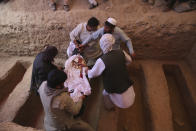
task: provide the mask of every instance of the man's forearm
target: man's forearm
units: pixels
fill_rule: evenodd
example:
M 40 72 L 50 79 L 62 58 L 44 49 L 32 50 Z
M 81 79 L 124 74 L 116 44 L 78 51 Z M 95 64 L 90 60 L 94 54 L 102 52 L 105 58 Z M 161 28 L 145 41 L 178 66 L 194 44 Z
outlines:
M 128 40 L 126 44 L 129 50 L 129 52 L 131 55 L 134 54 L 133 46 L 131 40 Z
M 92 40 L 92 36 L 91 35 L 81 43 L 83 44 L 81 45 L 86 45 L 87 44 Z
M 101 59 L 99 58 L 96 62 L 92 69 L 90 70 L 88 70 L 88 76 L 89 78 L 93 78 L 98 76 L 101 75 L 105 68 L 105 65 Z
M 73 32 L 70 33 L 70 38 L 73 43 L 76 38 Z
M 103 29 L 100 29 L 98 30 L 90 35 L 91 36 L 87 36 L 89 37 L 83 41 L 82 44 L 82 45 L 86 45 L 87 44 L 93 40 L 95 40 L 99 38 L 102 34 L 103 33 Z

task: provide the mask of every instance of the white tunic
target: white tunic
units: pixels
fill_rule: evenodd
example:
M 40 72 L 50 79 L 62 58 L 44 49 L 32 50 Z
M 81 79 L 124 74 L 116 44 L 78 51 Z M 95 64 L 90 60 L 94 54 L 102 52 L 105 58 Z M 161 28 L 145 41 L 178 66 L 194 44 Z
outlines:
M 131 106 L 134 102 L 135 98 L 135 94 L 134 91 L 133 86 L 130 86 L 130 88 L 121 94 L 113 93 L 107 93 L 104 89 L 103 94 L 104 95 L 109 95 L 110 98 L 113 103 L 114 104 L 119 107 L 122 108 L 127 108 Z M 101 58 L 99 58 L 96 62 L 92 69 L 88 71 L 88 76 L 89 78 L 93 78 L 98 76 L 102 74 L 102 73 L 105 69 L 105 65 Z M 132 60 L 130 56 L 124 51 L 122 52 L 124 52 L 127 63 L 127 64 L 131 62 Z
M 87 23 L 85 22 L 86 23 L 82 23 L 78 25 L 74 28 L 70 34 L 70 38 L 72 42 L 73 41 L 76 39 L 78 39 L 83 42 L 87 37 L 93 33 L 94 32 L 90 32 L 86 29 Z
M 87 23 L 82 23 L 78 25 L 77 26 L 77 27 L 73 29 L 74 30 L 70 33 L 70 37 L 71 41 L 67 50 L 67 54 L 69 58 L 70 56 L 74 55 L 72 54 L 75 48 L 76 48 L 74 42 L 73 44 L 74 40 L 80 40 L 82 42 L 90 36 L 94 31 L 88 31 L 86 27 L 87 25 Z M 101 51 L 99 47 L 98 48 L 96 44 L 93 44 L 97 42 L 91 42 L 93 43 L 89 44 L 90 47 L 84 51 L 86 54 L 85 56 L 87 57 L 88 56 L 92 58 L 96 58 L 96 57 L 101 55 L 102 52 Z
M 75 48 L 76 48 L 74 42 L 73 44 L 74 40 L 80 40 L 81 42 L 85 40 L 85 39 L 89 37 L 89 35 L 90 35 L 94 32 L 90 32 L 86 29 L 87 23 L 82 23 L 78 25 L 72 30 L 71 34 L 70 32 L 70 37 L 71 41 L 69 46 L 67 50 L 67 53 L 68 57 L 72 56 L 72 53 Z

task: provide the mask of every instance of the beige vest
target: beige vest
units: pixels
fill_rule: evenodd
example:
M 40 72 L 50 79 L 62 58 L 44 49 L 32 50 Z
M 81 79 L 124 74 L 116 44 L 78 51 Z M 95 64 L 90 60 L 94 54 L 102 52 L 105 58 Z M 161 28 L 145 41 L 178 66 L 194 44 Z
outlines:
M 69 113 L 64 110 L 60 109 L 60 106 L 58 109 L 58 105 L 52 108 L 52 104 L 53 102 L 58 103 L 58 101 L 56 101 L 55 97 L 61 94 L 61 93 L 65 93 L 66 89 L 55 89 L 49 88 L 47 87 L 47 83 L 45 80 L 41 85 L 38 91 L 39 92 L 41 101 L 44 108 L 45 114 L 44 122 L 44 126 L 46 131 L 58 131 L 67 130 L 72 125 L 74 121 L 73 119 L 73 115 Z M 71 97 L 67 94 L 65 98 L 61 99 L 64 100 L 66 100 L 66 97 Z

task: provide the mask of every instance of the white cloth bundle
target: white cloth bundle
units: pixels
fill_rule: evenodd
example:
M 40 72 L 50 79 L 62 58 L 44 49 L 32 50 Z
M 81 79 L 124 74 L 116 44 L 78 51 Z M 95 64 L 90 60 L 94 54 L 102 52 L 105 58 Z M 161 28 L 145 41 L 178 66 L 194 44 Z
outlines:
M 82 73 L 80 68 L 75 68 L 72 63 L 73 63 L 74 60 L 76 63 L 80 60 L 78 59 L 81 58 L 84 60 L 82 57 L 83 56 L 78 55 L 74 55 L 70 57 L 65 63 L 65 68 L 64 72 L 65 71 L 67 75 L 67 79 L 64 84 L 65 87 L 68 87 L 68 91 L 71 92 L 70 95 L 70 96 L 73 100 L 75 102 L 79 101 L 80 97 L 83 95 L 90 95 L 91 93 L 91 88 L 89 83 L 86 77 L 85 69 L 88 67 L 82 67 Z

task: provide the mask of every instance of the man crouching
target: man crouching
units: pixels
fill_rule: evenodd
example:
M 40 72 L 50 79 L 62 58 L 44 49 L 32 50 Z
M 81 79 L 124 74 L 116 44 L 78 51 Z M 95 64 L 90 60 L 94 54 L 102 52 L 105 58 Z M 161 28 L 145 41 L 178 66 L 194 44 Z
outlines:
M 51 71 L 48 75 L 47 81 L 44 81 L 41 85 L 38 91 L 39 92 L 41 101 L 43 105 L 45 114 L 44 121 L 44 126 L 46 131 L 93 131 L 93 129 L 86 123 L 80 120 L 76 120 L 73 116 L 78 114 L 81 108 L 82 104 L 82 98 L 76 103 L 75 104 L 64 87 L 64 83 L 67 78 L 67 74 L 62 71 L 56 69 Z
M 100 42 L 100 46 L 103 52 L 103 56 L 97 60 L 95 64 L 91 70 L 88 70 L 88 76 L 89 78 L 93 78 L 102 75 L 103 77 L 103 83 L 104 87 L 103 94 L 105 108 L 109 110 L 114 109 L 114 105 L 120 108 L 128 108 L 132 105 L 133 105 L 135 98 L 135 93 L 133 87 L 133 81 L 131 80 L 127 70 L 126 65 L 127 64 L 131 62 L 131 57 L 125 52 L 119 49 L 120 50 L 114 50 L 113 51 L 112 46 L 115 42 L 115 38 L 110 34 L 105 34 L 101 37 Z

